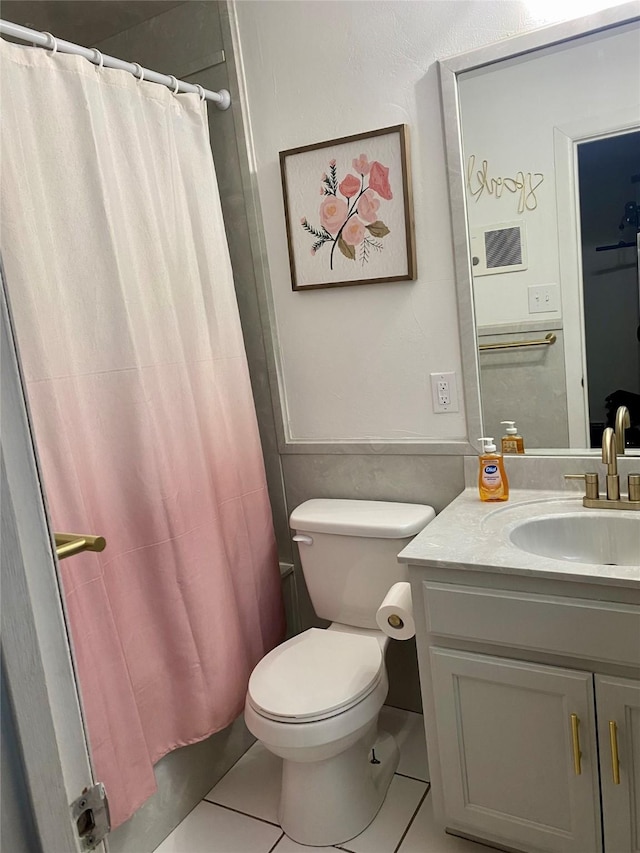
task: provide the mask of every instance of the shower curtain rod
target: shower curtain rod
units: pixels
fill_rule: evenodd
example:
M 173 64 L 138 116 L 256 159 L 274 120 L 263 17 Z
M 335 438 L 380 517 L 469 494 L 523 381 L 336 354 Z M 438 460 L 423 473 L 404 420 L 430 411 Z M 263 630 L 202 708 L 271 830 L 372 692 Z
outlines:
M 176 93 L 190 93 L 199 94 L 200 98 L 213 101 L 219 109 L 226 110 L 230 105 L 231 101 L 230 94 L 226 89 L 222 89 L 218 92 L 207 90 L 200 86 L 177 80 L 176 78 L 143 68 L 137 63 L 132 63 L 106 55 L 95 49 L 80 46 L 62 39 L 58 39 L 46 32 L 41 32 L 0 19 L 0 34 L 26 41 L 38 46 L 60 52 L 79 55 L 100 66 L 126 71 L 141 79 L 169 87 Z

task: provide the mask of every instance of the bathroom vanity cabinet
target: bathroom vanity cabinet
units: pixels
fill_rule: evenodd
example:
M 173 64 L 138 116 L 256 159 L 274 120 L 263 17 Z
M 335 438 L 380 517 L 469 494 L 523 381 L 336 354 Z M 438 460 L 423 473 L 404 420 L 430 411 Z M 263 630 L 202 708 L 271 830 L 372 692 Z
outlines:
M 595 513 L 583 507 L 579 497 L 552 490 L 513 490 L 508 504 L 497 507 L 479 502 L 476 488 L 467 488 L 399 554 L 400 561 L 409 564 L 435 820 L 442 829 L 498 847 L 532 853 L 640 853 L 640 513 L 630 512 Z
M 637 589 L 614 587 L 412 565 L 411 571 L 417 629 L 419 660 L 436 818 L 450 831 L 493 844 L 524 851 L 631 853 L 640 850 L 640 599 Z

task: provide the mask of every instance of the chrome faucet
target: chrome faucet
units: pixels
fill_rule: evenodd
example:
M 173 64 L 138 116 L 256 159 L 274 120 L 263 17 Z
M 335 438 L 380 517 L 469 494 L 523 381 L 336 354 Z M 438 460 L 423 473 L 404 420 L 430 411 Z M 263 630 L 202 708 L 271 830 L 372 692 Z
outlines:
M 586 487 L 586 494 L 583 500 L 583 506 L 590 508 L 607 509 L 640 510 L 640 474 L 634 473 L 628 475 L 628 497 L 620 497 L 620 485 L 617 461 L 618 453 L 624 454 L 625 429 L 630 426 L 630 419 L 628 409 L 624 406 L 620 406 L 616 412 L 615 425 L 615 430 L 609 427 L 604 430 L 602 438 L 602 462 L 607 466 L 606 483 L 606 496 L 600 496 L 598 474 L 594 472 L 583 474 L 573 474 L 565 475 L 565 479 L 584 479 Z

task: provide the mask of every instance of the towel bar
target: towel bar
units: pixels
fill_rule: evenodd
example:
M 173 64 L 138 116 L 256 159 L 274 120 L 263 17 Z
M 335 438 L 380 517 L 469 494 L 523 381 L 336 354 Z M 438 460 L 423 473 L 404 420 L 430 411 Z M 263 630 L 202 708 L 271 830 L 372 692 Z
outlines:
M 557 339 L 555 334 L 549 332 L 544 339 L 530 340 L 518 342 L 517 341 L 500 344 L 479 344 L 479 350 L 482 351 L 509 349 L 516 348 L 553 345 Z

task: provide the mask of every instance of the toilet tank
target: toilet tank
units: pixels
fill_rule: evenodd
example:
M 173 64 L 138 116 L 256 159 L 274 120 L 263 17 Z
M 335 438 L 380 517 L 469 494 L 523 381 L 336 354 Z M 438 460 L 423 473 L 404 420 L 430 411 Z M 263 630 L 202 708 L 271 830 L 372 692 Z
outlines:
M 424 505 L 388 502 L 328 499 L 313 499 L 298 506 L 290 515 L 290 527 L 295 531 L 305 580 L 317 617 L 355 627 L 377 629 L 375 614 L 389 588 L 396 582 L 409 580 L 406 565 L 398 563 L 397 555 L 435 516 L 434 508 Z

